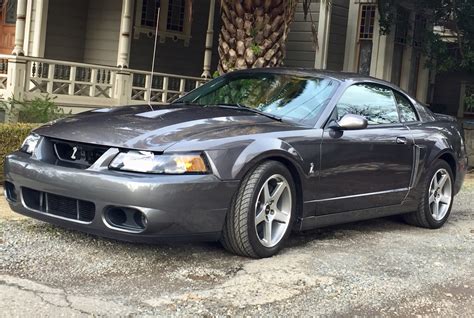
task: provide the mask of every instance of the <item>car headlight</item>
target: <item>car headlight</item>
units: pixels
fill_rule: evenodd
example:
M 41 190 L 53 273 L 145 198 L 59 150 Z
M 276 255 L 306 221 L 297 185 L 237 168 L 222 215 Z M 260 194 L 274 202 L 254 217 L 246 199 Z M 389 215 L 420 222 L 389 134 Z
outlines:
M 20 149 L 20 150 L 29 154 L 32 154 L 37 146 L 38 143 L 40 139 L 40 136 L 34 133 L 31 133 L 24 141 Z
M 112 161 L 108 168 L 125 171 L 146 173 L 165 174 L 203 174 L 209 172 L 208 167 L 202 155 L 193 153 L 189 154 L 170 154 L 162 155 L 151 152 L 143 151 L 130 151 L 126 152 L 120 152 Z

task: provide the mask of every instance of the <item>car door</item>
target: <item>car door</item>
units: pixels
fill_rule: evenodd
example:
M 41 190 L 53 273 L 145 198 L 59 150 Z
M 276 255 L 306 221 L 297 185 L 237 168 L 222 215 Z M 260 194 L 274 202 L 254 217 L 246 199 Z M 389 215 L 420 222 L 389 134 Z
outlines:
M 347 114 L 354 114 L 366 117 L 369 124 L 367 128 L 359 130 L 336 131 L 327 127 L 324 131 L 321 146 L 321 165 L 316 214 L 319 215 L 400 204 L 407 194 L 411 176 L 413 156 L 413 139 L 408 128 L 400 122 L 400 116 L 397 108 L 393 91 L 388 87 L 372 83 L 358 83 L 347 88 L 337 103 L 330 119 L 338 120 Z

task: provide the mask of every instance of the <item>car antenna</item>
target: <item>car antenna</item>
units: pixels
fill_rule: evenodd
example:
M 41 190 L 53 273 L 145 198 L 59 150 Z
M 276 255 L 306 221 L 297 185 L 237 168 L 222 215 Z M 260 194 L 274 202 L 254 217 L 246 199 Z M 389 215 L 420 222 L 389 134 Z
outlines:
M 157 46 L 158 32 L 159 26 L 160 10 L 160 6 L 158 6 L 157 11 L 156 20 L 156 24 L 154 41 L 154 45 L 152 61 L 150 77 L 150 83 L 148 89 L 148 104 L 150 108 L 154 111 L 154 109 L 151 103 L 151 96 L 153 81 L 155 63 L 155 59 Z

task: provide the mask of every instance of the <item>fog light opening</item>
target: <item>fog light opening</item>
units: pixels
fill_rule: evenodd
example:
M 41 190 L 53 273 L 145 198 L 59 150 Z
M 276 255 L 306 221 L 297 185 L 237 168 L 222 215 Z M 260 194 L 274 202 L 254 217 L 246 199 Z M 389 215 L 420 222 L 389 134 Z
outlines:
M 126 223 L 127 219 L 127 218 L 126 214 L 124 210 L 119 208 L 112 208 L 108 210 L 107 215 L 110 222 L 111 223 L 114 225 L 121 226 Z
M 137 225 L 141 228 L 145 228 L 147 224 L 147 220 L 145 214 L 139 211 L 135 211 L 134 216 L 134 220 Z
M 137 209 L 124 207 L 109 207 L 105 213 L 106 222 L 112 227 L 126 230 L 137 231 L 141 231 L 146 228 L 147 222 L 146 215 Z
M 4 189 L 6 198 L 10 201 L 13 202 L 17 202 L 18 199 L 16 189 L 14 185 L 10 182 L 6 181 L 4 184 Z

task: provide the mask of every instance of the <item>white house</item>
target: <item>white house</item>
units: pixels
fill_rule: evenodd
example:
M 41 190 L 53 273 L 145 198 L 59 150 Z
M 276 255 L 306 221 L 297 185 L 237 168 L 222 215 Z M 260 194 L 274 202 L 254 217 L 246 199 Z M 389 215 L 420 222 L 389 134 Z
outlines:
M 57 97 L 56 102 L 75 111 L 98 107 L 143 102 L 149 100 L 158 103 L 166 102 L 202 83 L 216 68 L 218 35 L 220 28 L 220 14 L 219 1 L 211 0 L 0 0 L 1 7 L 0 38 L 0 87 L 0 95 L 5 97 L 30 98 L 42 93 L 48 93 Z M 285 65 L 292 66 L 359 72 L 394 82 L 423 101 L 428 101 L 432 76 L 424 63 L 424 58 L 419 47 L 419 39 L 426 24 L 423 16 L 414 12 L 410 1 L 401 1 L 393 31 L 387 36 L 379 34 L 378 11 L 374 0 L 313 0 L 310 9 L 312 19 L 304 20 L 301 2 L 290 28 Z M 154 49 L 155 29 L 158 20 L 158 31 L 154 75 L 150 75 Z M 310 24 L 315 23 L 318 35 L 317 48 L 314 42 Z

